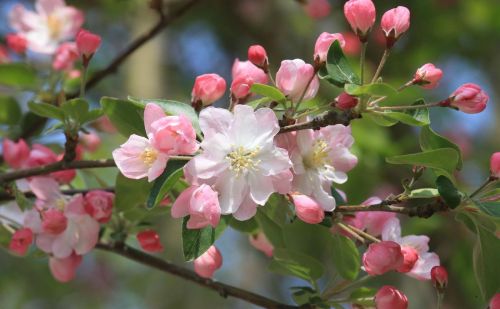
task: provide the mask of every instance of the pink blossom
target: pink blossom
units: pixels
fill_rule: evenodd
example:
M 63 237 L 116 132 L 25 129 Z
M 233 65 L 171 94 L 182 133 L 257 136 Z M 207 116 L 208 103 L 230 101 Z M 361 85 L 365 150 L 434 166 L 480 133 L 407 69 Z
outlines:
M 431 280 L 431 270 L 434 266 L 438 266 L 440 263 L 438 255 L 432 252 L 428 252 L 429 248 L 428 244 L 429 240 L 428 236 L 418 235 L 412 235 L 401 237 L 401 229 L 399 219 L 393 218 L 386 223 L 382 232 L 382 240 L 387 241 L 392 241 L 397 243 L 401 246 L 402 251 L 406 251 L 409 255 L 405 256 L 408 269 L 413 262 L 413 267 L 408 272 L 404 267 L 399 270 L 405 272 L 406 274 L 419 280 Z M 415 254 L 419 256 L 415 263 L 413 260 Z
M 101 143 L 101 138 L 96 132 L 92 131 L 87 134 L 81 134 L 80 136 L 80 140 L 85 150 L 89 152 L 94 152 L 100 147 Z
M 26 51 L 28 42 L 27 41 L 22 34 L 11 33 L 6 35 L 6 39 L 7 45 L 11 50 L 19 54 L 24 54 Z
M 267 74 L 261 69 L 256 66 L 249 61 L 240 61 L 236 59 L 233 65 L 232 70 L 232 75 L 233 81 L 231 85 L 231 93 L 237 98 L 243 98 L 250 94 L 250 87 L 255 83 L 266 84 L 268 80 Z
M 308 100 L 315 97 L 319 88 L 319 78 L 315 75 L 315 71 L 312 65 L 306 63 L 300 59 L 295 59 L 293 60 L 283 60 L 279 69 L 276 75 L 276 82 L 277 86 L 288 98 L 294 102 L 298 102 L 300 100 Z M 305 90 L 307 86 L 307 92 Z M 302 97 L 303 93 L 305 97 Z
M 304 8 L 306 13 L 312 18 L 316 19 L 320 19 L 325 17 L 329 15 L 331 11 L 331 6 L 328 0 L 308 0 Z
M 260 232 L 259 233 L 252 235 L 249 236 L 249 241 L 252 246 L 258 250 L 264 253 L 266 256 L 271 257 L 273 256 L 274 247 L 269 241 L 267 238 L 264 233 Z
M 500 309 L 500 293 L 496 293 L 492 298 L 490 301 L 489 305 L 489 309 Z
M 435 288 L 441 291 L 445 289 L 448 283 L 448 273 L 445 267 L 441 266 L 434 266 L 431 270 L 431 279 Z
M 9 246 L 9 250 L 10 250 L 21 256 L 24 256 L 32 243 L 33 243 L 33 233 L 31 229 L 27 228 L 23 228 L 18 230 L 12 235 L 12 237 Z
M 107 223 L 111 219 L 114 201 L 115 193 L 108 192 L 101 190 L 92 190 L 85 194 L 84 199 L 84 206 L 87 213 L 93 218 L 100 223 Z
M 215 246 L 211 246 L 207 251 L 200 256 L 194 260 L 194 269 L 196 273 L 200 276 L 204 278 L 211 278 L 216 270 L 218 270 L 222 265 L 222 256 L 219 250 Z
M 409 29 L 410 25 L 410 12 L 405 6 L 399 6 L 384 13 L 381 20 L 381 27 L 384 32 L 386 39 L 386 44 L 387 48 L 391 48 L 401 35 Z
M 42 228 L 45 233 L 52 234 L 56 235 L 61 233 L 67 229 L 68 220 L 63 211 L 58 209 L 52 208 L 42 212 Z
M 365 271 L 370 275 L 381 275 L 387 272 L 398 269 L 403 264 L 404 258 L 399 244 L 395 242 L 391 241 L 384 241 L 370 244 L 367 250 L 363 255 L 362 261 L 364 266 Z
M 11 167 L 15 169 L 19 169 L 26 165 L 26 161 L 27 161 L 30 154 L 30 150 L 29 147 L 23 139 L 20 139 L 17 143 L 6 138 L 2 142 L 3 152 L 3 157 L 5 162 Z
M 194 102 L 201 101 L 204 106 L 212 105 L 211 104 L 219 99 L 224 95 L 226 88 L 226 82 L 223 78 L 216 74 L 204 74 L 196 77 L 194 85 L 191 94 L 192 98 L 191 101 Z
M 360 221 L 362 225 L 361 229 L 366 230 L 370 234 L 374 236 L 380 236 L 388 220 L 396 217 L 396 214 L 392 212 L 374 211 L 368 211 L 366 212 L 356 212 L 356 218 Z M 378 204 L 383 200 L 377 197 L 372 197 L 360 204 L 368 206 Z
M 95 52 L 96 52 L 100 45 L 102 40 L 100 36 L 84 29 L 81 29 L 78 33 L 76 37 L 76 43 L 78 50 L 79 54 L 86 59 L 90 59 Z
M 471 114 L 478 113 L 484 110 L 490 97 L 477 85 L 472 83 L 466 83 L 457 89 L 450 95 L 449 99 L 442 102 L 441 103 L 442 106 L 448 106 L 450 105 L 459 109 L 460 111 Z
M 142 249 L 146 251 L 155 253 L 156 252 L 160 252 L 164 250 L 163 246 L 160 241 L 160 238 L 157 232 L 153 230 L 144 230 L 146 231 L 142 231 L 137 234 L 137 239 Z
M 386 285 L 379 289 L 375 296 L 375 303 L 377 309 L 408 309 L 408 301 L 406 296 L 402 292 L 391 286 Z
M 428 89 L 432 89 L 437 87 L 443 75 L 443 71 L 436 67 L 431 63 L 427 63 L 418 69 L 415 74 L 414 78 L 412 82 L 415 84 L 422 85 L 423 88 Z
M 293 194 L 292 197 L 295 208 L 295 211 L 298 218 L 305 222 L 310 224 L 314 224 L 321 223 L 325 217 L 323 208 L 314 200 L 309 197 L 305 195 L 297 194 Z
M 233 96 L 238 99 L 243 99 L 250 95 L 250 89 L 254 82 L 253 79 L 247 76 L 240 76 L 233 80 L 233 81 L 230 89 Z
M 76 270 L 82 262 L 82 256 L 73 253 L 67 257 L 63 258 L 59 258 L 51 257 L 49 260 L 49 267 L 52 274 L 55 279 L 60 282 L 65 283 L 70 281 L 74 278 L 76 274 Z
M 373 26 L 375 22 L 376 14 L 376 10 L 374 5 L 371 0 L 350 0 L 345 3 L 344 8 L 344 14 L 353 31 L 355 32 L 362 41 L 366 41 L 366 36 Z
M 150 126 L 150 131 L 148 132 L 148 136 L 154 148 L 163 153 L 169 155 L 190 155 L 197 151 L 199 146 L 196 140 L 196 133 L 189 119 L 182 114 L 178 116 L 164 116 L 152 122 Z
M 492 176 L 498 178 L 500 178 L 500 152 L 493 153 L 490 159 L 490 171 Z
M 57 162 L 61 160 L 64 154 L 58 155 L 49 148 L 43 145 L 39 144 L 33 144 L 32 148 L 26 161 L 26 167 L 36 167 L 53 163 Z M 54 172 L 49 175 L 58 181 L 58 182 L 63 183 L 69 183 L 73 180 L 76 175 L 76 170 L 61 170 L 63 171 Z
M 66 6 L 64 0 L 37 0 L 35 6 L 36 12 L 28 11 L 23 5 L 19 4 L 14 6 L 9 15 L 10 26 L 14 29 L 27 40 L 29 49 L 36 52 L 50 54 L 55 52 L 59 44 L 65 41 L 73 39 L 83 23 L 84 19 L 83 13 L 75 8 L 70 6 Z
M 199 229 L 209 225 L 215 228 L 219 223 L 221 211 L 218 198 L 218 193 L 209 186 L 205 184 L 201 184 L 200 186 L 194 185 L 183 191 L 175 201 L 172 207 L 171 212 L 173 218 L 180 218 L 189 215 L 190 217 L 187 223 L 187 229 Z
M 61 44 L 57 49 L 55 53 L 52 65 L 53 69 L 59 71 L 65 71 L 70 70 L 74 67 L 74 63 L 78 58 L 78 51 L 75 42 L 67 42 Z
M 355 97 L 350 95 L 343 91 L 340 95 L 335 98 L 336 105 L 335 106 L 340 109 L 343 110 L 348 110 L 355 107 L 358 103 L 358 99 Z
M 330 47 L 334 41 L 339 41 L 341 48 L 345 48 L 345 41 L 343 35 L 340 33 L 332 33 L 322 32 L 318 37 L 315 44 L 314 55 L 314 60 L 319 59 L 319 62 L 326 62 L 327 58 L 328 51 Z
M 95 124 L 96 124 L 96 128 L 101 131 L 108 133 L 113 134 L 117 132 L 117 130 L 111 122 L 109 118 L 110 117 L 104 116 L 98 119 Z
M 251 63 L 260 68 L 262 68 L 267 64 L 268 60 L 266 51 L 263 46 L 259 45 L 253 45 L 249 47 L 248 52 L 248 58 Z

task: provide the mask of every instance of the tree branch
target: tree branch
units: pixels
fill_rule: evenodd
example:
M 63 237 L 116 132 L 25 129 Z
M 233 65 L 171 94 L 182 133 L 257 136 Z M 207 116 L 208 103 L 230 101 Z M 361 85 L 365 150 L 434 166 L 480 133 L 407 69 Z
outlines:
M 94 190 L 98 190 L 110 192 L 115 192 L 115 188 L 111 187 L 106 187 L 108 188 L 103 188 L 83 189 L 79 189 L 61 190 L 62 195 L 67 195 L 84 194 Z M 15 196 L 11 194 L 7 193 L 0 193 L 0 202 L 10 201 L 15 199 Z M 25 192 L 24 195 L 28 198 L 32 198 L 36 197 L 34 193 L 32 192 Z
M 378 211 L 393 212 L 405 215 L 412 217 L 428 218 L 437 212 L 441 212 L 449 210 L 449 208 L 439 196 L 435 200 L 427 204 L 422 205 L 413 207 L 397 206 L 392 205 L 402 202 L 398 200 L 385 200 L 380 203 L 372 205 L 349 205 L 337 206 L 334 211 L 334 213 L 351 213 L 365 211 Z
M 342 112 L 338 112 L 333 109 L 324 115 L 316 117 L 313 119 L 307 122 L 290 125 L 281 127 L 279 134 L 289 132 L 308 129 L 318 130 L 329 125 L 342 124 L 346 126 L 350 124 L 351 120 L 361 118 L 360 114 L 356 114 L 351 111 Z
M 190 281 L 202 286 L 216 291 L 223 297 L 231 296 L 264 308 L 280 309 L 305 308 L 312 308 L 309 306 L 303 306 L 301 307 L 283 304 L 252 292 L 209 279 L 206 279 L 199 276 L 194 272 L 143 252 L 125 245 L 115 245 L 100 243 L 98 243 L 96 248 L 117 254 L 139 263 Z

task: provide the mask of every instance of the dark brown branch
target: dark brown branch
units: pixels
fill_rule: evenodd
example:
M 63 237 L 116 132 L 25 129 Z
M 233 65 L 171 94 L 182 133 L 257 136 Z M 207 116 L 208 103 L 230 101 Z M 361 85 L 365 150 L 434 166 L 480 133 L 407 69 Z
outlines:
M 329 125 L 342 124 L 346 126 L 350 124 L 351 120 L 356 119 L 361 117 L 361 116 L 350 111 L 344 112 L 339 112 L 332 110 L 324 115 L 316 117 L 313 119 L 307 122 L 290 125 L 281 127 L 279 133 L 283 133 L 301 130 L 308 129 L 318 130 Z
M 283 304 L 252 292 L 209 279 L 202 278 L 192 271 L 148 254 L 125 245 L 114 245 L 99 243 L 96 247 L 102 250 L 115 253 L 122 256 L 139 263 L 190 281 L 202 286 L 216 291 L 223 297 L 231 296 L 264 308 L 282 309 L 303 308 L 313 308 L 311 307 L 301 307 Z
M 110 192 L 114 192 L 116 188 L 109 187 L 107 188 L 103 188 L 83 189 L 79 189 L 61 190 L 62 195 L 67 195 L 84 194 L 90 191 L 96 190 L 100 190 Z M 10 201 L 15 199 L 15 196 L 11 194 L 7 193 L 0 193 L 0 202 Z M 27 192 L 23 194 L 26 196 L 24 197 L 30 198 L 34 198 L 35 196 L 33 192 Z
M 402 206 L 393 205 L 402 202 L 397 200 L 389 201 L 391 200 L 382 201 L 381 203 L 372 205 L 357 205 L 337 206 L 333 213 L 351 213 L 365 211 L 380 211 L 393 212 L 413 217 L 427 218 L 432 216 L 435 212 L 441 212 L 449 210 L 448 206 L 447 206 L 439 196 L 435 200 L 427 204 L 412 207 Z

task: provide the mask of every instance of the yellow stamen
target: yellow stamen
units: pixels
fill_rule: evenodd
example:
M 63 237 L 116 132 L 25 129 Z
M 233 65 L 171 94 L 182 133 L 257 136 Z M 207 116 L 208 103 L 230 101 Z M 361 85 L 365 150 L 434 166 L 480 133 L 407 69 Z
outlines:
M 50 37 L 54 39 L 58 38 L 62 29 L 62 25 L 61 21 L 58 17 L 53 15 L 49 15 L 47 18 L 47 23 Z
M 158 154 L 158 152 L 154 149 L 150 148 L 146 148 L 142 154 L 141 153 L 141 158 L 146 165 L 150 167 L 150 166 L 154 165 L 152 164 L 156 161 Z
M 313 147 L 312 153 L 309 154 L 304 160 L 304 166 L 311 168 L 319 168 L 328 165 L 329 156 L 328 155 L 330 149 L 327 143 L 323 139 L 319 139 L 314 142 Z
M 257 170 L 256 166 L 262 161 L 254 158 L 259 154 L 260 147 L 253 150 L 248 150 L 241 146 L 239 146 L 234 150 L 227 155 L 225 159 L 228 159 L 230 163 L 230 170 L 234 171 L 238 177 L 242 173 L 247 171 L 251 169 L 252 170 Z

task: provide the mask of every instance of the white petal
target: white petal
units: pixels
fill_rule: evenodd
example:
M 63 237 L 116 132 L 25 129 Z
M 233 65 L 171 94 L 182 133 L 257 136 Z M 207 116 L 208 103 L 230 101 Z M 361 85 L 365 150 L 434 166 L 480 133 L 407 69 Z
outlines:
M 382 240 L 387 241 L 393 241 L 399 243 L 401 242 L 401 230 L 400 223 L 399 219 L 395 218 L 390 218 L 385 224 L 382 233 Z
M 267 201 L 269 197 L 274 191 L 274 189 L 271 177 L 259 175 L 255 173 L 250 173 L 248 176 L 249 180 L 250 192 L 251 197 L 254 202 L 260 205 L 264 205 Z

